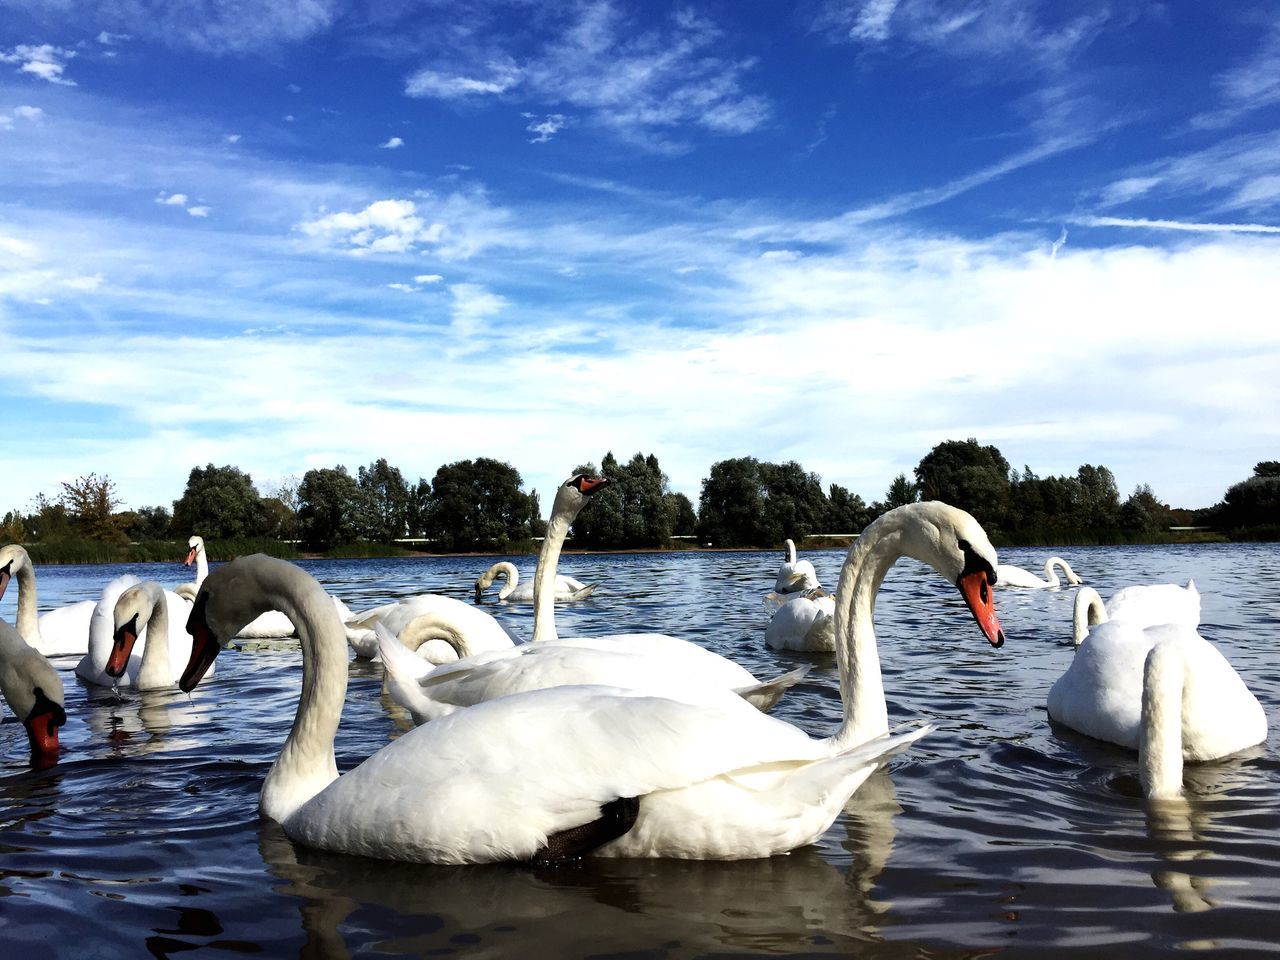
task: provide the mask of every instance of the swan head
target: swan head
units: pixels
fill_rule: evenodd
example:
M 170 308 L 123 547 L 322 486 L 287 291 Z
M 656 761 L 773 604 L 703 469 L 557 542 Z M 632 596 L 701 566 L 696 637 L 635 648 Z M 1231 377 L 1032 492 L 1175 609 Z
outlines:
M 157 603 L 164 602 L 161 587 L 153 582 L 143 582 L 130 587 L 119 596 L 113 610 L 113 639 L 112 648 L 104 669 L 108 676 L 118 678 L 124 674 L 134 647 L 141 631 L 147 624 Z
M 610 484 L 608 478 L 591 476 L 584 474 L 576 474 L 559 487 L 554 500 L 552 512 L 563 511 L 572 517 L 584 507 L 591 497 Z
M 66 723 L 64 690 L 59 676 L 44 657 L 26 644 L 12 627 L 0 621 L 0 631 L 5 631 L 4 646 L 17 651 L 0 664 L 0 692 L 27 731 L 31 754 L 31 765 L 36 769 L 45 769 L 57 763 L 59 752 L 59 728 Z
M 1002 646 L 1005 639 L 995 609 L 993 588 L 997 580 L 996 568 L 998 564 L 996 552 L 984 530 L 974 517 L 967 512 L 938 501 L 930 501 L 905 505 L 888 512 L 872 525 L 885 524 L 885 530 L 898 532 L 901 553 L 927 564 L 958 588 L 973 617 L 991 644 L 996 647 Z
M 191 536 L 188 541 L 189 551 L 185 558 L 184 565 L 189 566 L 196 562 L 199 555 L 205 551 L 203 538 L 199 536 Z
M 0 600 L 4 595 L 10 581 L 23 567 L 30 564 L 29 556 L 24 548 L 18 544 L 9 544 L 0 549 Z

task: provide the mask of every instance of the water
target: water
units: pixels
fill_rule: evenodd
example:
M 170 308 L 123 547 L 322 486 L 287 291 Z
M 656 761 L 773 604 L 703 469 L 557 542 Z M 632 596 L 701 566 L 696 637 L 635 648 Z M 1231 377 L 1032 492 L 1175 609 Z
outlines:
M 0 725 L 0 944 L 43 944 L 31 957 L 259 956 L 678 957 L 743 955 L 933 957 L 986 954 L 1049 957 L 1100 948 L 1109 956 L 1167 956 L 1190 949 L 1227 955 L 1275 951 L 1280 937 L 1280 768 L 1268 744 L 1224 761 L 1188 768 L 1188 802 L 1150 807 L 1139 797 L 1134 756 L 1049 725 L 1044 708 L 1046 690 L 1068 664 L 1072 590 L 998 591 L 997 601 L 1008 644 L 990 649 L 954 591 L 920 564 L 903 560 L 884 582 L 876 622 L 892 721 L 931 717 L 940 728 L 866 783 L 820 843 L 787 856 L 742 863 L 604 861 L 557 869 L 413 866 L 321 853 L 296 846 L 257 814 L 257 789 L 292 721 L 300 670 L 296 650 L 225 652 L 212 679 L 191 695 L 114 693 L 85 687 L 61 660 L 69 717 L 60 764 L 40 774 L 26 769 L 26 737 L 17 723 Z M 833 731 L 840 713 L 834 657 L 776 653 L 763 646 L 763 594 L 772 586 L 777 554 L 743 553 L 565 556 L 561 571 L 603 585 L 591 601 L 557 610 L 561 635 L 653 630 L 684 636 L 734 658 L 762 677 L 812 662 L 814 671 L 774 712 L 817 736 Z M 1203 634 L 1219 645 L 1263 703 L 1276 730 L 1280 697 L 1280 550 L 1270 544 L 1076 549 L 1060 551 L 1105 598 L 1125 583 L 1196 580 L 1203 597 Z M 493 558 L 318 561 L 302 564 L 354 609 L 426 589 L 470 600 L 471 585 Z M 409 727 L 402 713 L 380 696 L 380 666 L 355 662 L 337 748 L 339 769 L 349 768 Z M 108 578 L 126 571 L 174 585 L 189 573 L 177 565 L 43 567 L 38 578 L 41 610 L 97 595 Z M 487 605 L 522 636 L 530 634 L 531 607 Z M 841 552 L 808 552 L 826 586 L 835 586 Z M 1000 560 L 1039 569 L 1045 551 L 1008 549 Z M 516 558 L 523 576 L 532 571 L 532 558 Z M 5 598 L 0 615 L 13 618 L 13 598 Z

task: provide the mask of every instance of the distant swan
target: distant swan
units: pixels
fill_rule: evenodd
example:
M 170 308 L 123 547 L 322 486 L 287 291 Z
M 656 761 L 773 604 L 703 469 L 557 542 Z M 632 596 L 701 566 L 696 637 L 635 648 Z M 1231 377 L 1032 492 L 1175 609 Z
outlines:
M 195 596 L 208 573 L 208 566 L 204 540 L 199 535 L 192 535 L 188 542 L 189 550 L 183 564 L 190 567 L 193 563 L 197 566 L 194 581 L 177 585 L 173 590 L 178 596 L 188 601 L 193 601 Z
M 1196 629 L 1200 622 L 1200 598 L 1193 579 L 1184 587 L 1173 584 L 1134 585 L 1121 588 L 1105 606 L 1097 591 L 1090 587 L 1082 587 L 1075 597 L 1073 611 L 1073 643 L 1078 647 L 1092 626 L 1109 621 L 1126 622 L 1142 627 L 1168 623 L 1176 623 Z
M 518 568 L 510 561 L 499 561 L 491 566 L 475 583 L 475 602 L 480 603 L 484 593 L 498 577 L 503 577 L 506 581 L 499 593 L 498 601 L 515 602 L 534 602 L 534 590 L 532 581 L 521 583 Z M 569 602 L 587 599 L 597 589 L 595 584 L 587 585 L 570 576 L 557 574 L 555 581 L 555 589 L 554 598 L 556 602 Z
M 1183 763 L 1210 760 L 1232 754 L 1265 740 L 1268 726 L 1263 708 L 1219 650 L 1185 622 L 1145 624 L 1140 620 L 1110 620 L 1096 624 L 1077 648 L 1068 670 L 1053 684 L 1046 701 L 1050 718 L 1086 735 L 1138 751 L 1140 780 L 1147 797 L 1164 798 L 1181 795 Z M 1186 616 L 1183 608 L 1174 615 Z
M 766 608 L 773 611 L 765 632 L 766 644 L 773 649 L 800 651 L 832 651 L 835 647 L 835 598 L 820 589 L 791 596 L 771 593 L 766 596 Z
M 175 687 L 190 655 L 191 639 L 184 626 L 192 606 L 154 581 L 141 581 L 130 586 L 119 595 L 111 610 L 111 646 L 104 651 L 91 648 L 89 656 L 95 658 L 105 651 L 106 656 L 101 664 L 93 664 L 102 678 L 89 681 L 103 685 L 116 684 L 141 690 L 171 689 Z M 137 643 L 144 644 L 140 652 L 136 647 Z
M 188 625 L 195 641 L 181 689 L 191 690 L 228 638 L 263 608 L 280 603 L 299 627 L 304 666 L 297 717 L 260 794 L 260 809 L 298 843 L 338 852 L 418 862 L 560 861 L 586 855 L 740 860 L 785 852 L 820 838 L 872 770 L 930 728 L 894 737 L 864 735 L 878 718 L 852 717 L 852 700 L 844 698 L 845 719 L 837 735 L 821 741 L 757 711 L 726 690 L 690 703 L 643 691 L 590 685 L 557 686 L 497 698 L 409 731 L 340 778 L 333 745 L 348 680 L 344 633 L 314 578 L 284 561 L 253 555 L 214 570 L 198 596 Z M 883 522 L 880 549 L 850 554 L 838 593 L 857 617 L 842 621 L 842 647 L 857 648 L 866 642 L 850 635 L 865 627 L 876 585 L 901 552 L 922 557 L 957 585 L 992 643 L 1002 641 L 991 600 L 992 552 L 980 528 L 964 513 L 960 527 L 927 509 Z M 841 659 L 841 692 L 859 686 Z
M 793 540 L 785 539 L 784 560 L 780 566 L 776 577 L 774 591 L 779 594 L 793 594 L 818 589 L 820 585 L 815 569 L 809 560 L 797 560 L 797 552 Z
M 57 763 L 59 751 L 59 727 L 66 724 L 65 697 L 62 682 L 47 660 L 30 645 L 14 627 L 0 620 L 0 694 L 26 730 L 30 748 L 30 762 L 35 769 L 44 769 Z
M 81 655 L 87 652 L 90 620 L 97 602 L 91 600 L 77 601 L 41 615 L 37 614 L 37 593 L 34 567 L 25 548 L 17 544 L 10 544 L 0 549 L 0 598 L 4 597 L 9 581 L 16 576 L 18 583 L 17 610 L 14 624 L 18 632 L 35 651 L 45 656 Z
M 996 571 L 999 584 L 1003 586 L 1026 588 L 1050 588 L 1060 586 L 1060 581 L 1054 568 L 1060 566 L 1069 585 L 1076 585 L 1083 582 L 1064 559 L 1054 556 L 1045 561 L 1045 578 L 1041 579 L 1033 573 L 1018 566 L 1003 564 Z

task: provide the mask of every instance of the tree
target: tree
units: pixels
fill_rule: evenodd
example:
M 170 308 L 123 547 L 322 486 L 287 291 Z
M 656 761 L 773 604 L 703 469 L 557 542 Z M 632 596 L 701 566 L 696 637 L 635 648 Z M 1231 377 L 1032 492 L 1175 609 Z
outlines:
M 825 524 L 827 533 L 858 533 L 872 520 L 872 511 L 859 495 L 852 493 L 838 484 L 831 484 L 829 490 L 829 507 Z
M 949 440 L 939 443 L 920 462 L 914 470 L 923 500 L 941 500 L 971 513 L 981 523 L 998 529 L 1004 522 L 1010 502 L 1010 465 L 995 446 L 980 446 L 975 438 L 962 441 Z
M 142 507 L 126 516 L 129 518 L 124 531 L 128 538 L 135 541 L 160 540 L 169 537 L 172 518 L 168 510 L 161 506 Z
M 1255 466 L 1253 476 L 1231 486 L 1226 492 L 1223 500 L 1208 511 L 1206 518 L 1215 527 L 1226 530 L 1241 530 L 1249 528 L 1280 528 L 1280 461 L 1264 461 Z
M 358 538 L 362 495 L 356 480 L 351 477 L 343 465 L 335 467 L 307 470 L 298 489 L 299 504 L 298 517 L 299 534 L 304 544 L 315 549 L 326 549 L 338 544 L 354 542 Z
M 779 464 L 758 461 L 752 456 L 721 461 L 712 465 L 710 475 L 703 482 L 699 506 L 698 538 L 721 545 L 775 546 L 785 538 L 798 539 L 816 532 L 828 522 L 830 505 L 817 474 L 805 471 L 796 461 Z
M 673 536 L 691 536 L 696 533 L 697 517 L 695 509 L 691 501 L 684 493 L 666 493 L 670 512 L 673 517 L 672 532 Z
M 122 523 L 115 515 L 115 509 L 123 502 L 116 494 L 114 481 L 105 475 L 99 478 L 94 472 L 70 482 L 62 482 L 63 491 L 60 500 L 81 534 L 91 540 L 108 541 L 119 541 L 124 539 Z
M 626 531 L 624 484 L 625 478 L 623 469 L 611 452 L 607 452 L 598 470 L 593 463 L 582 464 L 574 469 L 573 473 L 606 478 L 611 482 L 593 494 L 590 501 L 574 521 L 572 527 L 574 546 L 601 549 L 624 546 Z
M 363 519 L 361 532 L 364 538 L 372 541 L 386 543 L 405 537 L 408 533 L 411 495 L 407 484 L 399 469 L 390 466 L 385 458 L 380 458 L 367 467 L 359 467 L 357 482 L 363 494 L 363 505 L 366 509 L 366 515 Z
M 1120 505 L 1118 490 L 1113 473 L 1104 466 L 1096 466 L 1085 464 L 1078 468 L 1077 479 L 1080 486 L 1080 501 L 1078 507 L 1077 526 L 1087 529 L 1101 530 L 1114 529 L 1118 526 Z
M 523 492 L 520 473 L 509 464 L 488 458 L 479 458 L 440 466 L 432 481 L 430 502 L 427 513 L 427 532 L 444 550 L 505 549 L 514 542 L 528 540 L 532 535 L 533 521 L 537 518 L 538 504 L 536 498 Z
M 1171 523 L 1171 510 L 1168 504 L 1159 501 L 1148 484 L 1140 484 L 1121 506 L 1118 515 L 1119 523 L 1122 529 L 1137 531 L 1154 531 L 1167 529 Z
M 205 468 L 193 467 L 190 472 L 185 492 L 174 504 L 172 529 L 180 535 L 198 534 L 207 540 L 268 535 L 272 523 L 249 474 L 229 465 L 218 467 L 209 462 Z

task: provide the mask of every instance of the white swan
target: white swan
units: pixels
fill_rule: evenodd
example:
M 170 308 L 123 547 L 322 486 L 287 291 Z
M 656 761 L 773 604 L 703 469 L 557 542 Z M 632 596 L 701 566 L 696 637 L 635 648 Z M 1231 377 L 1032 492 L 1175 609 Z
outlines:
M 194 581 L 180 584 L 173 589 L 179 597 L 192 602 L 208 573 L 207 557 L 203 538 L 197 535 L 192 535 L 188 541 L 189 550 L 184 561 L 184 566 L 191 566 L 194 562 L 196 569 Z
M 1073 645 L 1079 646 L 1093 625 L 1110 621 L 1122 621 L 1143 627 L 1167 623 L 1177 623 L 1194 629 L 1200 624 L 1200 597 L 1193 580 L 1189 580 L 1185 587 L 1174 584 L 1134 585 L 1121 588 L 1105 606 L 1097 591 L 1090 587 L 1082 587 L 1075 597 L 1073 609 Z
M 14 626 L 33 649 L 44 656 L 82 655 L 88 650 L 89 624 L 96 602 L 92 600 L 75 602 L 37 616 L 37 594 L 34 567 L 25 548 L 17 544 L 9 544 L 0 549 L 0 598 L 4 597 L 9 581 L 16 577 L 18 584 L 17 608 Z
M 1026 569 L 1013 565 L 1001 564 L 996 572 L 998 581 L 1002 586 L 1026 588 L 1051 588 L 1060 586 L 1061 582 L 1054 567 L 1060 566 L 1068 585 L 1076 585 L 1083 582 L 1064 559 L 1054 556 L 1045 561 L 1045 578 L 1042 579 Z
M 800 651 L 831 651 L 835 649 L 835 598 L 820 589 L 797 595 L 770 593 L 765 597 L 766 607 L 773 611 L 765 632 L 766 644 L 773 649 Z
M 1181 794 L 1183 763 L 1210 760 L 1232 754 L 1263 741 L 1267 733 L 1266 715 L 1256 698 L 1217 648 L 1199 635 L 1195 626 L 1184 623 L 1143 624 L 1140 620 L 1116 620 L 1096 624 L 1076 650 L 1073 662 L 1048 692 L 1047 705 L 1050 718 L 1081 733 L 1139 752 L 1139 776 L 1146 796 L 1164 799 Z
M 131 575 L 124 575 L 109 582 L 95 608 L 89 628 L 88 651 L 75 668 L 76 675 L 90 684 L 107 687 L 136 687 L 147 689 L 171 686 L 177 681 L 190 650 L 190 639 L 183 628 L 192 605 L 174 593 L 155 585 L 158 594 L 152 595 L 144 582 Z M 117 611 L 129 610 L 131 614 L 141 612 L 148 602 L 156 608 L 136 623 L 136 646 L 130 642 L 131 655 L 118 662 L 118 672 L 111 673 L 109 666 L 118 647 L 117 630 L 124 621 L 116 622 Z M 161 649 L 148 654 L 152 634 L 161 638 Z M 158 600 L 162 595 L 164 602 L 162 611 Z M 153 621 L 149 630 L 146 623 L 147 617 Z M 167 680 L 162 683 L 159 678 L 167 673 Z
M 815 569 L 809 560 L 797 560 L 796 548 L 792 539 L 785 539 L 784 559 L 779 568 L 775 583 L 774 591 L 779 594 L 798 593 L 818 589 L 820 585 Z
M 191 606 L 174 592 L 166 591 L 155 581 L 140 581 L 121 592 L 111 611 L 111 645 L 103 662 L 99 665 L 95 659 L 104 651 L 94 646 L 86 659 L 96 658 L 89 664 L 95 675 L 104 678 L 89 681 L 103 685 L 116 684 L 141 690 L 169 689 L 175 686 L 190 655 L 191 639 L 184 628 Z
M 534 590 L 532 582 L 521 583 L 517 567 L 509 561 L 499 561 L 491 566 L 475 583 L 475 602 L 480 603 L 484 593 L 499 576 L 506 580 L 499 593 L 498 601 L 513 602 L 534 602 Z M 595 584 L 588 585 L 570 576 L 558 574 L 555 579 L 554 598 L 556 602 L 568 602 L 585 600 L 597 589 Z
M 57 762 L 59 751 L 59 728 L 66 723 L 64 688 L 58 675 L 43 656 L 30 645 L 14 627 L 0 621 L 0 694 L 23 725 L 27 733 L 31 754 L 31 766 L 42 770 Z
M 380 623 L 394 635 L 399 635 L 413 622 L 419 636 L 432 641 L 420 642 L 416 654 L 432 664 L 450 663 L 470 654 L 511 648 L 516 640 L 492 615 L 460 600 L 443 595 L 421 594 L 349 615 L 345 622 L 349 644 L 360 659 L 372 659 L 378 656 L 378 640 L 373 628 Z
M 235 560 L 209 574 L 187 624 L 194 638 L 191 660 L 179 686 L 191 691 L 226 640 L 259 611 L 279 603 L 297 625 L 303 652 L 303 679 L 296 719 L 260 794 L 260 809 L 297 842 L 327 850 L 390 859 L 437 863 L 560 860 L 586 855 L 738 859 L 782 853 L 818 839 L 874 767 L 930 729 L 868 742 L 849 736 L 850 720 L 830 740 L 815 740 L 726 693 L 692 704 L 636 691 L 589 685 L 550 688 L 499 698 L 409 731 L 339 778 L 333 744 L 348 680 L 344 631 L 313 577 L 283 561 L 259 555 Z M 952 541 L 942 559 L 949 575 L 964 579 L 962 551 Z
M 422 722 L 495 697 L 558 685 L 592 683 L 662 692 L 677 690 L 685 697 L 688 689 L 732 690 L 764 711 L 807 672 L 807 666 L 762 683 L 743 667 L 696 644 L 661 634 L 637 634 L 561 639 L 556 636 L 553 592 L 556 562 L 571 523 L 590 497 L 609 482 L 579 475 L 559 486 L 535 574 L 535 601 L 533 642 L 504 650 L 470 656 L 428 672 L 419 667 L 387 684 L 392 696 Z M 384 666 L 389 673 L 409 664 L 401 657 L 387 657 L 384 645 L 395 642 L 388 637 L 381 640 Z M 401 701 L 395 694 L 416 682 L 418 695 Z

